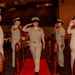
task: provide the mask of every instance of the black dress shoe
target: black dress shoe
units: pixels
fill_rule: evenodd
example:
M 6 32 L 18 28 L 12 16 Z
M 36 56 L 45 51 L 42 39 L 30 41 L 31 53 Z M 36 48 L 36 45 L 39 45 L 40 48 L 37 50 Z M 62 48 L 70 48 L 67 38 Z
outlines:
M 38 72 L 35 72 L 35 75 L 39 75 Z

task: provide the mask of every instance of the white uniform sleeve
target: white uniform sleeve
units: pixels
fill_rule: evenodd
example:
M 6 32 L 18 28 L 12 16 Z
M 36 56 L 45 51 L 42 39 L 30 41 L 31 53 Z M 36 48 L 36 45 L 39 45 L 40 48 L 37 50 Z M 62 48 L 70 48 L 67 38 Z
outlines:
M 61 32 L 61 36 L 65 36 L 65 29 L 61 29 L 60 34 Z
M 29 33 L 31 29 L 32 28 L 28 28 L 24 29 L 26 30 L 22 29 L 24 32 L 28 32 Z
M 71 29 L 67 31 L 68 34 L 72 34 L 75 30 L 75 29 Z
M 0 27 L 0 45 L 3 44 L 3 37 L 4 33 L 3 35 L 3 30 L 1 26 Z
M 45 36 L 43 29 L 42 31 L 42 36 Z

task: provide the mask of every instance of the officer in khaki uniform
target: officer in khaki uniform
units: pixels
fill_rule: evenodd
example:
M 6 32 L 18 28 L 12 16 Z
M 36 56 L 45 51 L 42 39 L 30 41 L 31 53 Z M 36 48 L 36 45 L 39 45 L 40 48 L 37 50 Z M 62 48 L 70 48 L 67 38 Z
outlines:
M 59 50 L 58 51 L 58 64 L 60 67 L 64 67 L 64 56 L 63 52 L 65 45 L 65 30 L 62 25 L 63 25 L 63 21 L 59 19 L 58 19 L 56 23 L 55 29 L 56 35 L 56 42 L 57 40 Z
M 43 49 L 45 49 L 45 42 L 44 38 L 45 34 L 44 35 L 43 29 L 42 29 L 38 26 L 39 22 L 39 18 L 38 17 L 34 17 L 31 19 L 32 23 L 25 25 L 22 30 L 29 33 L 30 39 L 30 50 L 32 54 L 35 66 L 35 74 L 38 75 L 38 74 L 40 67 L 40 60 L 42 48 L 42 44 L 43 42 Z M 34 27 L 29 27 L 29 26 L 33 26 Z M 41 41 L 42 39 L 42 42 Z
M 70 22 L 67 30 L 68 34 L 72 34 L 71 35 L 70 47 L 71 49 L 71 65 L 72 75 L 73 75 L 73 66 L 75 58 L 75 16 Z M 73 27 L 73 28 L 72 29 L 72 27 Z
M 4 56 L 3 45 L 4 42 L 3 37 L 4 39 L 4 35 L 2 27 L 0 25 L 0 51 L 3 55 L 4 58 Z M 2 19 L 1 12 L 1 8 L 0 10 L 0 23 Z
M 11 29 L 12 37 L 12 43 L 11 44 L 13 53 L 12 51 L 12 67 L 15 67 L 15 47 L 16 43 L 19 43 L 20 46 L 20 31 L 19 27 L 21 22 L 20 23 L 20 18 L 19 17 L 13 20 L 13 22 L 14 24 Z

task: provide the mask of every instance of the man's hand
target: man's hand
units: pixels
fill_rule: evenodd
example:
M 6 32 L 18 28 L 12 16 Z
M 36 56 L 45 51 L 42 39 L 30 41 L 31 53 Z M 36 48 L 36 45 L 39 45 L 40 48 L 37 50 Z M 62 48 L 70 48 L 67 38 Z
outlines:
M 22 29 L 22 26 L 20 24 L 19 29 Z
M 74 24 L 73 20 L 71 20 L 69 24 L 70 27 L 71 25 L 71 28 Z
M 45 49 L 45 45 L 43 45 L 43 51 Z
M 33 25 L 33 23 L 29 23 L 29 24 L 26 25 L 29 26 Z
M 64 49 L 64 45 L 61 45 L 61 49 Z

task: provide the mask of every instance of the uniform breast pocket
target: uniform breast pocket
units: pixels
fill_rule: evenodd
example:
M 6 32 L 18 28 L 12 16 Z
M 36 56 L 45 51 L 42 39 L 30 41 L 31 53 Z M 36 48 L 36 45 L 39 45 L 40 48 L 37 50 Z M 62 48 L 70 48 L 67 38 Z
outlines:
M 38 37 L 41 38 L 42 36 L 41 32 L 40 34 L 39 32 Z

